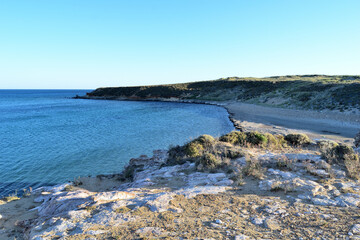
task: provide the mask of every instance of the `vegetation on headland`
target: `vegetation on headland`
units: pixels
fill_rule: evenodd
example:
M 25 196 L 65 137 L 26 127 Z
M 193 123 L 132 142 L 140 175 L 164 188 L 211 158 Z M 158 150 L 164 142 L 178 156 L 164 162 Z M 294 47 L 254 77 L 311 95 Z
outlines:
M 90 93 L 85 96 L 90 98 L 127 99 L 164 99 L 175 98 L 183 100 L 218 101 L 240 101 L 244 102 L 295 108 L 304 109 L 315 109 L 313 110 L 327 109 L 344 111 L 354 108 L 360 108 L 360 76 L 338 76 L 316 75 L 296 75 L 292 76 L 280 76 L 264 78 L 240 78 L 236 77 L 222 78 L 217 80 L 165 85 L 129 87 L 119 87 L 99 88 Z
M 305 134 L 299 134 L 275 135 L 268 133 L 264 134 L 257 132 L 247 132 L 233 131 L 216 139 L 208 135 L 203 135 L 188 143 L 182 146 L 176 146 L 169 149 L 169 157 L 167 163 L 171 165 L 176 164 L 182 164 L 188 161 L 195 162 L 198 170 L 211 172 L 224 171 L 228 173 L 234 173 L 233 177 L 247 175 L 255 176 L 261 179 L 263 168 L 256 159 L 254 159 L 244 151 L 244 148 L 258 148 L 270 151 L 279 150 L 285 152 L 290 148 L 307 149 L 316 149 L 320 151 L 324 160 L 329 164 L 338 164 L 346 169 L 348 177 L 355 179 L 360 179 L 360 165 L 359 154 L 355 152 L 351 146 L 327 140 L 322 140 L 312 143 L 309 137 Z M 245 168 L 242 168 L 241 172 L 231 164 L 232 159 L 237 159 L 241 157 L 246 157 L 247 162 Z M 288 162 L 279 161 L 277 166 L 289 166 Z
M 318 151 L 323 159 L 329 164 L 327 170 L 328 175 L 332 174 L 330 165 L 335 164 L 345 170 L 349 178 L 356 179 L 360 179 L 360 163 L 359 156 L 350 145 L 341 144 L 328 140 L 320 140 L 313 143 L 306 134 L 298 133 L 291 133 L 286 135 L 265 133 L 261 133 L 254 131 L 245 132 L 237 131 L 233 131 L 218 138 L 214 138 L 209 135 L 203 135 L 181 146 L 173 146 L 168 151 L 168 158 L 166 164 L 170 166 L 182 164 L 189 162 L 195 163 L 198 171 L 206 171 L 211 173 L 218 172 L 225 172 L 230 175 L 233 180 L 240 184 L 244 176 L 250 176 L 262 179 L 266 167 L 274 167 L 274 162 L 267 166 L 261 165 L 258 160 L 251 155 L 248 150 L 252 149 L 256 151 L 280 152 L 285 153 L 295 150 L 300 152 L 304 150 Z M 123 180 L 130 179 L 134 176 L 135 172 L 142 171 L 143 165 L 137 166 L 130 164 L 125 169 L 120 178 Z M 292 163 L 285 159 L 279 159 L 276 163 L 276 168 L 291 170 Z M 246 165 L 241 167 L 233 164 L 233 159 L 246 158 Z
M 139 239 L 143 237 L 171 239 L 187 238 L 241 239 L 264 238 L 268 239 L 319 238 L 343 238 L 350 235 L 360 235 L 357 217 L 360 210 L 360 188 L 358 180 L 360 175 L 359 148 L 326 140 L 311 141 L 305 134 L 274 135 L 269 133 L 234 131 L 217 138 L 207 135 L 203 135 L 181 146 L 173 146 L 167 151 L 154 151 L 154 157 L 141 156 L 131 160 L 123 173 L 119 174 L 78 179 L 71 184 L 34 191 L 27 200 L 4 199 L 3 209 L 10 208 L 3 214 L 3 220 L 15 222 L 14 229 L 7 227 L 3 233 L 20 238 L 25 234 L 29 239 L 53 239 L 63 237 L 67 239 L 88 239 L 95 236 L 99 239 Z M 12 213 L 23 204 L 22 214 L 36 207 L 39 215 L 30 215 L 22 221 L 18 221 L 19 216 Z

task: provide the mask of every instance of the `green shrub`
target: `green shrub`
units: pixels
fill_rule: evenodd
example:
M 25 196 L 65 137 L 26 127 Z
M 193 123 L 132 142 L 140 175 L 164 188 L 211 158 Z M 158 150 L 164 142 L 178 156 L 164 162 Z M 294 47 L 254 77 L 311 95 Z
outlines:
M 339 145 L 337 144 L 339 143 L 334 142 L 336 141 L 326 140 L 318 140 L 316 143 L 320 150 L 325 150 L 333 148 Z
M 199 163 L 200 164 L 205 168 L 210 169 L 214 169 L 220 166 L 222 161 L 221 160 L 220 158 L 211 153 L 206 153 L 200 158 Z
M 208 135 L 203 135 L 197 138 L 193 141 L 191 142 L 197 142 L 204 146 L 204 147 L 208 147 L 213 145 L 215 143 L 215 139 L 212 136 Z
M 352 147 L 344 144 L 339 144 L 332 147 L 326 148 L 328 149 L 323 148 L 322 151 L 322 157 L 328 161 L 330 163 L 345 164 L 345 161 L 351 161 L 355 162 L 359 160 L 359 158 Z
M 310 144 L 311 142 L 310 138 L 305 134 L 289 134 L 285 136 L 285 140 L 290 144 L 294 146 L 302 146 Z
M 198 142 L 194 141 L 185 145 L 185 152 L 188 157 L 197 157 L 201 156 L 204 150 L 204 149 L 203 145 Z
M 246 135 L 246 142 L 252 144 L 250 145 L 255 145 L 259 146 L 260 145 L 264 145 L 266 144 L 268 140 L 265 135 L 258 132 L 247 132 Z
M 186 155 L 185 151 L 185 147 L 187 146 L 182 146 L 176 145 L 178 146 L 170 146 L 169 150 L 168 151 L 168 155 L 167 164 L 172 165 L 182 164 L 186 162 L 185 155 Z
M 269 133 L 266 133 L 264 134 L 268 141 L 267 142 L 267 146 L 271 148 L 278 149 L 282 149 L 283 147 L 287 147 L 287 142 L 284 137 L 283 135 L 273 135 Z
M 219 140 L 223 142 L 227 142 L 236 145 L 241 145 L 245 144 L 246 140 L 246 134 L 242 132 L 237 131 L 233 131 L 220 137 Z

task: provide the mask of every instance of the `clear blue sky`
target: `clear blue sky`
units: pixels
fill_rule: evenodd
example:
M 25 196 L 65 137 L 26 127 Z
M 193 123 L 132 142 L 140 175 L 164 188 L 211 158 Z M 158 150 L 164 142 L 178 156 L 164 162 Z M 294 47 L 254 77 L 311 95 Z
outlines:
M 73 88 L 88 89 L 106 86 L 115 86 L 171 83 L 204 80 L 232 76 L 246 77 L 251 76 L 257 77 L 293 74 L 335 74 L 360 75 L 360 0 L 235 0 L 231 1 L 223 0 L 112 0 L 0 0 L 0 88 Z

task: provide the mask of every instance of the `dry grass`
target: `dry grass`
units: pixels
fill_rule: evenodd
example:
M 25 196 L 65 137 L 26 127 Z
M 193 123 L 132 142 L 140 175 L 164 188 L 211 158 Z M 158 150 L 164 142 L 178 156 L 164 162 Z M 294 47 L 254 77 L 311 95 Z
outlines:
M 182 196 L 177 196 L 170 203 L 172 207 L 183 209 L 183 213 L 175 213 L 168 211 L 161 213 L 152 212 L 146 207 L 125 213 L 131 215 L 136 214 L 136 219 L 121 225 L 106 226 L 96 225 L 87 230 L 107 230 L 108 232 L 97 235 L 97 239 L 232 239 L 237 235 L 243 234 L 247 236 L 251 239 L 299 239 L 300 237 L 306 239 L 332 239 L 337 238 L 341 239 L 346 238 L 350 226 L 356 223 L 360 212 L 358 208 L 349 208 L 315 206 L 303 203 L 291 203 L 287 201 L 272 197 L 252 195 L 242 195 L 240 191 L 215 195 L 199 195 L 192 199 L 187 199 Z M 262 210 L 271 205 L 277 205 L 286 210 L 286 215 L 278 215 L 277 219 L 280 229 L 272 231 L 262 226 L 251 224 L 251 217 L 266 217 L 271 216 Z M 151 232 L 141 234 L 138 230 L 145 227 L 153 227 L 161 229 L 159 234 Z M 82 234 L 76 236 L 70 237 L 67 239 L 84 239 L 92 237 L 91 235 Z M 221 220 L 222 224 L 218 225 L 213 225 L 216 219 Z M 331 219 L 324 219 L 322 215 L 331 215 Z M 311 210 L 312 214 L 305 214 Z M 335 217 L 337 221 L 332 220 Z
M 262 167 L 260 163 L 257 159 L 253 158 L 250 157 L 247 161 L 245 166 L 243 167 L 242 171 L 245 176 L 249 176 L 253 177 L 257 179 L 263 179 L 265 176 L 266 169 L 263 167 Z

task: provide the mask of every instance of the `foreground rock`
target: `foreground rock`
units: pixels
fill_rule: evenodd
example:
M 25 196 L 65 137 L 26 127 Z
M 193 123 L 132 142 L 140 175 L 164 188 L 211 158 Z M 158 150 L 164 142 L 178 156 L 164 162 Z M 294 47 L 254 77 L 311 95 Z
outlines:
M 358 181 L 348 178 L 346 170 L 343 166 L 329 164 L 321 157 L 320 153 L 310 148 L 306 149 L 292 148 L 270 151 L 259 148 L 250 148 L 244 149 L 252 160 L 241 155 L 228 161 L 226 168 L 207 170 L 203 165 L 200 172 L 197 162 L 188 161 L 169 166 L 167 151 L 154 151 L 154 156 L 150 158 L 145 156 L 131 160 L 123 174 L 82 179 L 81 181 L 37 189 L 28 200 L 35 204 L 29 211 L 35 214 L 27 219 L 16 220 L 15 225 L 21 229 L 21 234 L 16 235 L 17 239 L 110 239 L 117 237 L 127 239 L 142 238 L 197 239 L 211 238 L 216 239 L 324 239 L 343 238 L 360 236 L 358 217 L 360 213 L 360 185 Z M 13 239 L 15 230 L 5 227 L 0 234 Z M 107 190 L 95 189 L 93 185 L 106 186 Z M 0 224 L 5 223 L 6 219 L 0 215 Z M 229 150 L 228 145 L 224 144 L 224 149 Z M 237 149 L 232 150 L 237 153 Z

